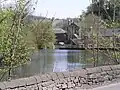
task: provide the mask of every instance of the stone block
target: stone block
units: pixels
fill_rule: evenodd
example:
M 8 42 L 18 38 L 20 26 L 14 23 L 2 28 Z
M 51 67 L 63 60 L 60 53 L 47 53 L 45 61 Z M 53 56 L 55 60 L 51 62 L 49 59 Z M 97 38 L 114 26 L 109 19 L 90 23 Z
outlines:
M 86 77 L 87 73 L 87 71 L 83 69 L 82 69 L 78 71 L 78 76 L 81 77 Z
M 70 88 L 67 90 L 76 90 L 74 88 Z
M 67 79 L 65 77 L 63 80 L 64 83 L 67 83 Z
M 102 72 L 102 69 L 99 67 L 95 67 L 96 71 L 96 73 L 98 73 Z
M 14 90 L 21 90 L 19 88 L 15 88 Z
M 59 79 L 59 81 L 58 81 L 60 84 L 67 83 L 67 80 L 63 79 Z
M 119 79 L 120 77 L 120 75 L 116 75 L 115 78 Z
M 113 71 L 116 70 L 120 70 L 120 65 L 114 65 L 110 66 Z
M 70 77 L 70 80 L 73 81 L 74 81 L 75 77 Z
M 97 78 L 96 74 L 92 74 L 87 77 L 91 79 L 96 79 Z
M 84 90 L 86 90 L 90 89 L 91 90 L 91 86 L 87 84 L 84 84 L 80 87 Z
M 55 87 L 53 87 L 53 90 L 59 90 L 59 88 Z
M 38 89 L 42 89 L 42 88 L 41 84 L 37 84 L 37 86 L 40 88 Z
M 0 82 L 0 89 L 2 90 L 6 88 L 6 85 L 4 83 Z
M 19 90 L 27 90 L 27 88 L 25 87 L 20 87 Z
M 119 75 L 120 74 L 120 70 L 116 70 L 113 72 L 117 75 Z
M 67 77 L 67 81 L 70 82 L 71 82 L 70 76 L 68 79 Z
M 36 90 L 40 89 L 39 88 L 37 84 L 35 85 L 33 85 L 33 89 Z
M 62 84 L 62 89 L 66 89 L 67 88 L 67 84 Z
M 66 78 L 70 77 L 70 73 L 68 72 L 63 72 L 64 77 Z
M 32 75 L 32 77 L 26 78 L 25 80 L 28 86 L 29 85 L 37 84 L 36 77 L 35 79 Z
M 63 79 L 64 77 L 63 73 L 59 72 L 56 73 L 59 79 Z
M 84 84 L 88 83 L 87 82 L 87 78 L 79 78 L 79 83 Z
M 41 83 L 42 81 L 41 77 L 38 75 L 34 76 L 35 80 L 36 78 L 36 83 Z
M 71 82 L 68 82 L 67 86 L 69 87 L 67 88 L 71 88 L 75 87 L 75 84 Z
M 49 79 L 46 74 L 42 75 L 40 77 L 42 81 L 42 82 L 46 82 L 50 80 Z
M 108 73 L 104 71 L 104 72 L 99 73 L 102 75 L 100 76 L 106 76 L 107 74 Z
M 52 85 L 51 83 L 48 87 L 47 85 L 47 88 L 52 88 L 56 86 L 56 84 L 54 83 Z
M 9 82 L 4 82 L 6 86 L 6 88 L 13 88 L 21 86 L 25 86 L 27 84 L 26 79 L 27 78 L 24 78 L 20 79 L 12 80 Z
M 111 67 L 109 66 L 101 66 L 102 71 L 111 71 Z
M 76 78 L 72 81 L 75 83 L 78 83 L 78 78 Z
M 106 71 L 107 74 L 112 75 L 115 73 L 112 71 Z
M 48 90 L 47 87 L 43 87 L 42 90 Z
M 54 81 L 56 83 L 54 84 L 59 84 L 60 82 L 60 80 L 58 79 Z
M 87 68 L 86 71 L 87 69 L 87 74 L 90 74 L 97 73 L 101 72 L 101 68 L 96 67 L 94 68 Z
M 120 70 L 120 65 L 115 65 L 116 69 L 119 70 Z
M 79 72 L 78 74 L 79 71 L 78 71 L 71 72 L 74 74 L 72 75 L 71 76 L 75 75 L 74 76 L 74 77 L 78 77 L 79 76 Z
M 27 83 L 25 79 L 26 78 L 20 78 L 22 79 L 17 79 L 16 82 L 16 84 L 20 84 L 17 86 L 25 86 Z M 14 82 L 13 80 L 12 82 Z
M 95 74 L 94 74 L 97 78 L 101 77 L 101 73 L 97 73 Z
M 54 83 L 55 82 L 51 80 L 46 82 L 41 83 L 41 86 L 45 87 L 50 85 Z
M 29 90 L 33 90 L 33 86 L 32 85 L 30 86 L 26 86 L 26 89 Z
M 49 88 L 46 90 L 53 90 L 53 88 Z
M 50 74 L 49 73 L 45 75 L 48 77 L 48 80 L 52 80 L 52 78 Z
M 62 88 L 62 84 L 57 84 L 56 87 L 58 88 Z
M 71 77 L 75 77 L 75 76 L 74 72 L 69 72 L 70 76 Z
M 83 85 L 80 83 L 78 83 L 77 86 L 80 87 Z
M 55 73 L 49 73 L 49 74 L 52 78 L 52 80 L 57 80 L 58 78 L 57 74 Z

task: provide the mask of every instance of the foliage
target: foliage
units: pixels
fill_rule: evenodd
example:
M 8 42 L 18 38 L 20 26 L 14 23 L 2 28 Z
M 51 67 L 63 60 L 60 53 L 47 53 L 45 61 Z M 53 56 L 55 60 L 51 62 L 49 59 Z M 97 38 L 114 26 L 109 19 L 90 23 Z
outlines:
M 28 6 L 29 2 L 25 2 L 24 0 L 19 0 L 18 2 L 17 0 L 16 6 L 13 10 L 13 8 L 9 8 L 1 9 L 0 14 L 0 42 L 1 40 L 0 45 L 0 51 L 3 55 L 3 59 L 2 62 L 4 66 L 4 67 L 9 68 L 9 72 L 10 74 L 10 70 L 15 67 L 20 66 L 18 65 L 25 64 L 29 59 L 30 49 L 24 39 L 25 34 L 26 36 L 24 29 L 24 25 L 23 21 L 25 18 L 27 14 L 25 13 Z
M 103 51 L 98 49 L 97 50 L 93 49 L 91 53 L 93 54 L 93 57 L 88 60 L 89 61 L 96 63 L 98 62 L 95 62 L 99 60 L 99 55 L 97 54 L 102 53 L 109 58 L 109 62 L 108 63 L 112 62 L 114 65 L 114 63 L 117 64 L 120 62 L 119 59 L 120 61 L 120 52 L 118 51 L 119 49 L 120 48 L 115 46 L 119 43 L 115 40 L 115 39 L 119 37 L 119 34 L 114 34 L 114 29 L 120 26 L 120 24 L 116 22 L 109 23 L 105 23 L 105 22 L 101 20 L 102 19 L 93 14 L 88 14 L 90 15 L 86 15 L 81 18 L 81 24 L 80 22 L 81 27 L 80 25 L 81 29 L 81 34 L 82 36 L 80 37 L 84 38 L 84 36 L 88 37 L 89 40 L 91 40 L 91 43 L 88 44 L 92 44 L 93 47 L 102 48 L 107 49 L 105 53 L 103 49 Z M 113 36 L 108 36 L 108 37 L 103 34 L 105 32 L 107 33 L 106 30 L 108 31 L 108 29 L 109 27 L 111 31 L 112 30 L 110 33 L 113 33 L 109 35 L 111 35 Z M 115 50 L 109 50 L 109 48 L 113 48 Z M 84 41 L 86 40 L 85 38 Z M 101 33 L 102 31 L 103 33 Z M 86 42 L 85 44 L 87 44 Z M 108 33 L 109 34 L 109 31 Z
M 102 19 L 108 23 L 112 22 L 113 21 L 119 22 L 120 21 L 119 18 L 120 12 L 119 14 L 120 10 L 120 0 L 93 0 L 92 4 L 89 6 L 88 7 L 86 14 L 87 15 L 93 12 L 93 14 L 98 15 L 96 16 L 101 16 Z
M 55 34 L 53 30 L 52 29 L 52 23 L 48 21 L 41 21 L 43 22 L 39 21 L 34 21 L 32 24 L 31 30 L 32 30 L 33 35 L 35 38 L 34 42 L 37 46 L 38 49 L 45 48 L 54 48 L 55 36 Z

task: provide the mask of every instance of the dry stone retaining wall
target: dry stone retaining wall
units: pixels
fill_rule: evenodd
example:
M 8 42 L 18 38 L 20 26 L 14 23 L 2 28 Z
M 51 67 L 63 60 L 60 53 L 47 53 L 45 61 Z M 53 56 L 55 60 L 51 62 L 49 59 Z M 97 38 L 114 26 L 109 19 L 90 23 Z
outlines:
M 76 70 L 72 72 L 51 73 L 47 73 L 43 75 L 39 75 L 33 76 L 26 78 L 24 78 L 13 80 L 9 82 L 1 82 L 0 85 L 0 90 L 79 90 L 83 88 L 91 88 L 93 86 L 101 85 L 108 82 L 114 81 L 120 78 L 120 65 L 114 65 L 112 66 L 105 66 L 92 68 L 82 69 Z

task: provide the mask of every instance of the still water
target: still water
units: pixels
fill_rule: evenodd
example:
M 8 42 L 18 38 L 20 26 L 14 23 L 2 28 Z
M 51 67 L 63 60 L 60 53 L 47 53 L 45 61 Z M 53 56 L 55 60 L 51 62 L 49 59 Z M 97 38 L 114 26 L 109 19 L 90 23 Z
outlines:
M 14 70 L 13 73 L 15 75 L 19 78 L 20 77 L 24 77 L 33 75 L 41 73 L 52 72 L 57 72 L 70 71 L 75 69 L 84 67 L 85 65 L 85 64 L 81 62 L 82 57 L 81 59 L 81 57 L 83 53 L 83 51 L 75 50 L 42 50 L 38 52 L 35 52 L 31 57 L 31 62 L 30 62 L 26 65 L 20 67 Z
M 20 67 L 16 69 L 12 72 L 16 79 L 17 78 L 25 77 L 41 73 L 52 72 L 57 72 L 70 71 L 74 70 L 78 68 L 91 67 L 93 67 L 93 63 L 89 60 L 91 56 L 93 55 L 89 53 L 91 52 L 87 52 L 84 50 L 60 50 L 56 49 L 58 50 L 42 50 L 38 52 L 35 52 L 31 57 L 31 62 L 30 62 L 26 65 Z M 102 60 L 105 60 L 106 56 L 104 55 L 99 55 L 99 65 L 101 65 L 105 62 Z

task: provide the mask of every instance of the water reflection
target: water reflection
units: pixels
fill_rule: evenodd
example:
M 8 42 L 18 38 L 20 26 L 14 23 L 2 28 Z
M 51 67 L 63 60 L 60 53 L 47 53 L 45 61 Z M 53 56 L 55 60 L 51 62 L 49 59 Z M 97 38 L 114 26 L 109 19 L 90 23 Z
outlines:
M 55 49 L 54 58 L 55 60 L 54 65 L 53 72 L 58 72 L 67 71 L 68 67 L 67 66 L 67 61 L 68 57 L 67 59 L 68 54 L 68 50 L 62 50 L 64 51 L 56 50 Z
M 58 72 L 69 71 L 79 68 L 89 67 L 93 67 L 93 61 L 90 61 L 91 57 L 93 57 L 93 54 L 87 51 L 83 50 L 42 50 L 38 52 L 35 52 L 31 57 L 31 62 L 28 64 L 20 67 L 16 69 L 15 69 L 13 74 L 17 76 L 15 78 L 25 77 L 41 73 L 50 72 Z M 98 59 L 99 64 L 97 65 L 102 65 L 105 61 L 103 60 L 107 57 L 101 53 L 100 55 L 99 53 L 99 61 Z
M 73 70 L 77 68 L 80 68 L 84 66 L 84 64 L 82 64 L 80 58 L 82 54 L 81 54 L 82 52 L 78 50 L 42 50 L 38 52 L 36 52 L 34 53 L 31 58 L 31 63 L 28 64 L 20 67 L 14 70 L 14 74 L 18 77 L 16 78 L 23 77 L 24 77 L 37 74 L 39 73 L 52 72 L 60 72 Z

